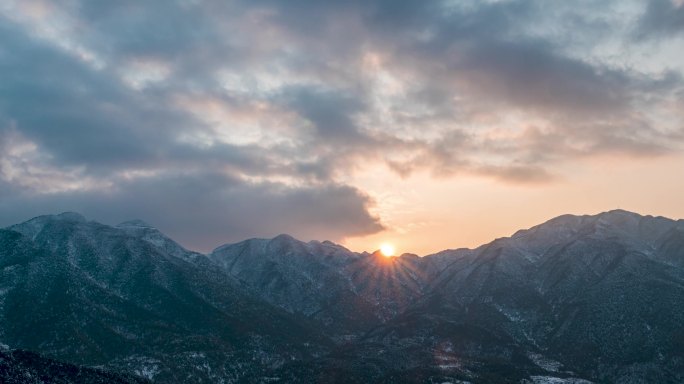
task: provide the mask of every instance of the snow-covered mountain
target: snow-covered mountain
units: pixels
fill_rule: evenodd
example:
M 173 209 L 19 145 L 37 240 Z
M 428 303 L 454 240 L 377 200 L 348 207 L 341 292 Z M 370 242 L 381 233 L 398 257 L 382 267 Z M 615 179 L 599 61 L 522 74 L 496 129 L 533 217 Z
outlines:
M 447 314 L 444 309 L 449 308 L 449 317 L 460 314 L 473 315 L 473 322 L 492 330 L 510 335 L 517 343 L 535 345 L 545 354 L 586 375 L 610 382 L 684 382 L 684 331 L 684 263 L 684 222 L 640 215 L 620 210 L 592 216 L 563 216 L 505 239 L 500 239 L 478 249 L 473 254 L 459 258 L 432 285 L 431 291 L 444 297 L 436 306 L 426 308 L 427 313 Z
M 389 259 L 375 254 L 352 252 L 332 242 L 302 242 L 284 234 L 272 239 L 254 239 L 222 246 L 207 255 L 188 251 L 150 225 L 136 219 L 113 227 L 90 221 L 75 213 L 39 217 L 0 231 L 0 342 L 75 364 L 105 367 L 163 382 L 353 382 L 588 383 L 684 383 L 684 222 L 617 210 L 593 216 L 562 216 L 474 249 L 446 251 L 421 258 L 411 254 Z
M 403 313 L 365 335 L 359 343 L 357 355 L 361 356 L 366 346 L 381 344 L 389 352 L 379 367 L 403 364 L 408 370 L 440 365 L 441 361 L 459 362 L 444 370 L 468 378 L 468 372 L 486 363 L 488 373 L 500 372 L 500 377 L 493 382 L 504 382 L 504 378 L 515 378 L 512 383 L 533 375 L 529 362 L 552 373 L 563 373 L 610 383 L 684 383 L 684 252 L 684 222 L 652 217 L 645 217 L 623 211 L 613 211 L 594 216 L 563 216 L 528 230 L 520 231 L 511 237 L 496 240 L 475 250 L 446 251 L 439 256 L 452 261 L 443 271 L 434 277 L 422 297 Z M 517 370 L 500 365 L 501 361 L 517 361 Z
M 87 221 L 79 215 L 64 214 L 55 216 L 42 216 L 0 231 L 0 341 L 12 347 L 38 352 L 47 357 L 87 366 L 101 366 L 142 376 L 160 382 L 211 382 L 255 376 L 289 359 L 306 359 L 330 343 L 307 323 L 248 294 L 241 284 L 223 273 L 204 256 L 185 251 L 150 228 L 126 225 L 114 227 Z
M 303 243 L 285 234 L 271 239 L 252 239 L 240 243 L 221 246 L 207 256 L 226 271 L 227 275 L 238 279 L 250 287 L 253 293 L 269 302 L 290 312 L 304 315 L 322 324 L 328 333 L 347 340 L 372 326 L 382 323 L 401 312 L 411 303 L 423 294 L 428 282 L 432 264 L 428 259 L 422 260 L 414 255 L 404 255 L 398 258 L 388 259 L 378 254 L 354 253 L 341 246 L 328 241 Z

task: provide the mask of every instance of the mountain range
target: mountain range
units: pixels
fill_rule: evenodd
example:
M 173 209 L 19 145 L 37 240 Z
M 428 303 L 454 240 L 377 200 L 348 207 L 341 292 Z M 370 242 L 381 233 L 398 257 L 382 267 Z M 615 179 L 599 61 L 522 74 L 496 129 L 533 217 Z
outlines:
M 37 375 L 61 378 L 52 382 L 96 382 L 99 374 L 113 382 L 198 383 L 394 383 L 398 382 L 477 383 L 683 383 L 684 375 L 684 221 L 617 210 L 590 216 L 565 215 L 474 249 L 449 250 L 423 257 L 407 254 L 389 259 L 376 253 L 355 253 L 329 241 L 301 242 L 287 235 L 223 245 L 207 255 L 189 251 L 140 219 L 111 226 L 91 221 L 76 213 L 42 216 L 0 230 L 0 379 L 7 383 L 36 382 Z

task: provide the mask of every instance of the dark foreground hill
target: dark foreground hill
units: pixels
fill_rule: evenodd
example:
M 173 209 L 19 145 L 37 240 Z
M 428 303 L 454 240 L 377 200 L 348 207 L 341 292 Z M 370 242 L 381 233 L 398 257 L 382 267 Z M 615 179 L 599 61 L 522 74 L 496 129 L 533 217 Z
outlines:
M 129 375 L 114 373 L 98 369 L 86 368 L 60 362 L 42 357 L 34 353 L 20 350 L 8 351 L 0 351 L 0 381 L 4 384 L 127 384 L 150 384 L 151 382 L 142 378 Z
M 76 214 L 39 217 L 0 231 L 0 342 L 79 365 L 100 366 L 166 383 L 296 382 L 347 383 L 383 382 L 522 383 L 683 383 L 684 375 L 684 222 L 613 210 L 596 216 L 564 216 L 474 249 L 447 251 L 421 258 L 411 254 L 389 259 L 374 254 L 355 253 L 331 242 L 301 242 L 286 235 L 225 245 L 206 255 L 187 251 L 152 227 L 138 220 L 113 227 L 91 222 Z

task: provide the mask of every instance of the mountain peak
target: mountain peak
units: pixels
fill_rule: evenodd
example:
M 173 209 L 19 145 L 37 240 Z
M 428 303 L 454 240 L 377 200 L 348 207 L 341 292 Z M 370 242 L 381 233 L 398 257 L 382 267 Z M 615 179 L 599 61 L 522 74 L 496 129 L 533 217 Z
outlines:
M 622 215 L 639 216 L 643 216 L 641 214 L 623 209 L 619 208 L 610 210 L 601 213 L 598 215 L 607 214 L 611 214 L 615 215 L 617 214 Z
M 294 242 L 301 242 L 292 236 L 287 234 L 280 234 L 271 239 L 271 241 L 278 242 L 283 242 L 287 243 Z
M 637 213 L 621 209 L 616 209 L 612 210 L 606 211 L 593 215 L 580 215 L 566 214 L 558 216 L 543 223 L 537 226 L 554 225 L 566 226 L 569 225 L 576 225 L 584 223 L 588 221 L 600 220 L 617 221 L 640 219 L 648 216 L 643 216 Z
M 33 239 L 42 231 L 45 226 L 51 223 L 66 223 L 70 225 L 73 224 L 86 223 L 87 219 L 81 214 L 73 212 L 62 212 L 64 213 L 49 215 L 43 215 L 35 217 L 25 222 L 13 225 L 8 227 L 10 229 L 18 232 Z
M 608 211 L 602 212 L 595 216 L 599 217 L 620 218 L 634 218 L 639 219 L 645 217 L 649 217 L 637 213 L 621 209 L 615 209 Z
M 653 242 L 661 235 L 665 234 L 672 226 L 676 225 L 677 221 L 667 218 L 644 215 L 621 209 L 616 209 L 592 215 L 578 215 L 566 214 L 551 219 L 543 223 L 530 228 L 519 230 L 510 237 L 515 241 L 529 241 L 533 238 L 541 245 L 566 241 L 571 238 L 582 235 L 589 235 L 602 238 L 620 238 L 624 241 L 635 241 L 635 239 L 649 239 L 648 242 Z M 502 241 L 509 241 L 505 237 Z

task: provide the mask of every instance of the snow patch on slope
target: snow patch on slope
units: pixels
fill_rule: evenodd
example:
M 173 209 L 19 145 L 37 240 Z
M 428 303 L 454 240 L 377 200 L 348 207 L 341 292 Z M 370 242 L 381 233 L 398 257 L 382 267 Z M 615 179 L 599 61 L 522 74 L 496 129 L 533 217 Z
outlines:
M 545 370 L 549 372 L 559 372 L 560 368 L 562 367 L 562 363 L 545 357 L 543 355 L 531 352 L 528 352 L 528 356 L 536 365 Z
M 587 380 L 575 378 L 562 378 L 547 376 L 531 376 L 532 382 L 534 384 L 595 384 L 592 382 Z

